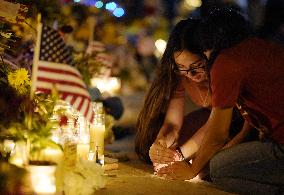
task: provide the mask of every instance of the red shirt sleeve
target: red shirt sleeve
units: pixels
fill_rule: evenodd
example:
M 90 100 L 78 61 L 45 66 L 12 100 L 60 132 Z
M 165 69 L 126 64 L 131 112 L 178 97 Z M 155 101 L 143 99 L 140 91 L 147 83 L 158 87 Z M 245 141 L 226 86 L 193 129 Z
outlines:
M 219 55 L 216 59 L 211 69 L 210 74 L 211 79 L 212 101 L 212 107 L 226 108 L 233 107 L 235 104 L 237 100 L 240 93 L 241 85 L 242 81 L 244 77 L 244 73 L 239 65 L 231 60 L 229 55 L 221 54 L 219 54 Z

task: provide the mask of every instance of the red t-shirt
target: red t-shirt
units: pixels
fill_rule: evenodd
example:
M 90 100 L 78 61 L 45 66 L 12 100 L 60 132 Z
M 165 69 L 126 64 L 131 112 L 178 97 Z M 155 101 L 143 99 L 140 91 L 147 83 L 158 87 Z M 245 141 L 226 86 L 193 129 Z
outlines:
M 256 112 L 268 119 L 272 133 L 272 137 L 276 142 L 284 144 L 284 47 L 256 38 L 251 38 L 242 42 L 234 47 L 223 50 L 218 56 L 215 61 L 210 72 L 212 95 L 212 106 L 222 108 L 233 107 L 237 101 L 239 97 L 242 97 L 246 106 Z

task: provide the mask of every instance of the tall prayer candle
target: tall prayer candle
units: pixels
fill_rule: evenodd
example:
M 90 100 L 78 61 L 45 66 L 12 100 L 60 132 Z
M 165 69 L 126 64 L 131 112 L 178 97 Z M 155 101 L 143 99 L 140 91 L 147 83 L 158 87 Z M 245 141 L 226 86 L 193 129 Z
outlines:
M 96 102 L 98 103 L 94 103 L 94 118 L 93 122 L 90 126 L 90 141 L 91 147 L 90 149 L 92 153 L 94 158 L 92 159 L 94 160 L 98 163 L 102 165 L 104 165 L 104 144 L 105 124 L 105 119 L 104 115 L 103 106 L 101 102 Z

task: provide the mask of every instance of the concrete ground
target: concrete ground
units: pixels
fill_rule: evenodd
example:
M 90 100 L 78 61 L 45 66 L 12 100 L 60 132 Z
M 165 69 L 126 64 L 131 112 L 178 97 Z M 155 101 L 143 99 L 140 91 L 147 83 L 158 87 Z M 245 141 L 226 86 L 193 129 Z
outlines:
M 139 160 L 134 152 L 134 135 L 132 135 L 120 140 L 116 140 L 113 144 L 105 146 L 107 151 L 116 152 L 127 155 L 129 157 L 129 161 L 119 162 L 119 168 L 116 170 L 106 171 L 107 177 L 106 187 L 96 192 L 95 195 L 142 195 L 146 194 L 155 195 L 181 195 L 185 194 L 190 195 L 227 195 L 231 194 L 219 190 L 209 183 L 196 179 L 189 181 L 166 180 L 157 177 L 153 175 L 153 171 L 152 166 L 145 164 Z

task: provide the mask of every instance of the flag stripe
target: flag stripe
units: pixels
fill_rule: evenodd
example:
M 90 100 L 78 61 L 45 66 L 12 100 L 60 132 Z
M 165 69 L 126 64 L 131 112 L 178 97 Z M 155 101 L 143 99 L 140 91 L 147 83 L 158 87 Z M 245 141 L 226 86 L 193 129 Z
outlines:
M 93 115 L 92 117 L 93 113 L 92 104 L 90 101 L 89 105 L 90 104 L 88 108 L 84 114 L 85 117 L 86 115 L 86 118 L 91 118 L 91 121 L 94 121 L 92 119 Z
M 68 85 L 81 88 L 84 89 L 85 89 L 85 86 L 83 86 L 75 82 L 68 81 L 56 79 L 52 79 L 43 77 L 38 77 L 38 81 L 46 82 L 51 83 L 55 83 L 53 84 L 60 83 L 58 84 Z
M 85 100 L 84 99 L 83 97 L 80 102 L 80 103 L 77 108 L 78 110 L 82 110 L 82 107 Z
M 82 98 L 81 97 L 77 97 L 73 105 L 74 108 L 78 109 L 80 102 L 81 104 L 81 100 Z
M 84 88 L 86 88 L 85 84 L 84 83 L 80 78 L 72 76 L 73 75 L 69 75 L 53 73 L 45 72 L 38 70 L 38 77 L 42 78 L 55 79 L 66 81 L 72 82 L 76 82 L 77 83 Z
M 83 103 L 81 108 L 80 109 L 82 112 L 83 113 L 85 114 L 87 109 L 87 107 L 89 103 L 89 101 L 85 99 Z
M 66 100 L 66 99 L 68 96 L 68 94 L 61 94 L 60 97 L 61 99 Z
M 81 78 L 81 76 L 78 70 L 73 67 L 68 65 L 69 64 L 60 64 L 46 61 L 42 61 L 41 59 L 40 63 L 40 67 L 44 67 L 48 69 L 61 70 L 65 73 L 71 72 L 70 73 L 70 74 L 74 74 Z
M 43 67 L 39 66 L 39 71 L 49 72 L 52 73 L 56 73 L 64 75 L 68 75 L 70 76 L 72 75 L 79 78 L 81 77 L 77 74 L 73 72 L 62 69 L 58 69 L 52 68 Z M 44 61 L 39 61 L 42 62 Z
M 44 88 L 38 87 L 37 90 L 37 92 L 47 93 L 51 93 L 51 89 Z
M 71 99 L 72 100 L 74 96 L 70 95 L 69 95 L 65 98 L 63 99 L 68 102 L 72 105 L 71 103 Z M 67 95 L 67 94 L 66 93 L 66 95 Z
M 51 89 L 55 87 L 59 92 L 63 92 L 71 94 L 75 94 L 75 95 L 84 97 L 90 99 L 89 95 L 87 91 L 81 88 L 75 87 L 74 86 L 70 87 L 69 85 L 66 85 L 58 83 L 55 84 L 47 82 L 37 81 L 37 87 L 45 88 L 47 89 Z
M 72 96 L 72 100 L 69 102 L 73 105 L 74 104 L 76 100 L 76 96 Z

